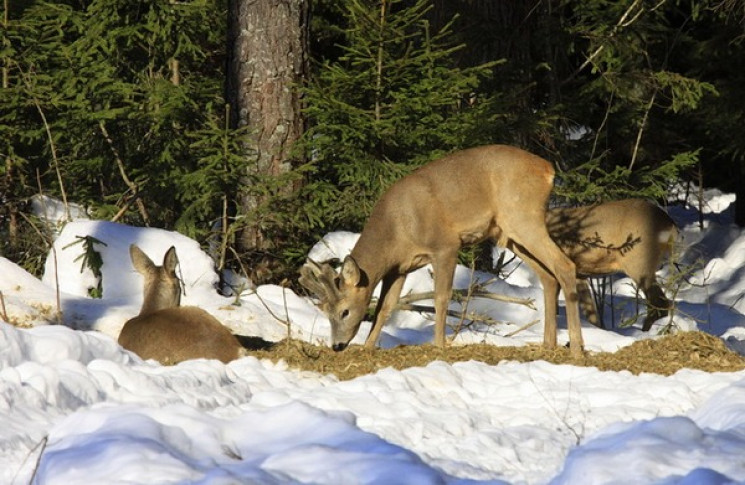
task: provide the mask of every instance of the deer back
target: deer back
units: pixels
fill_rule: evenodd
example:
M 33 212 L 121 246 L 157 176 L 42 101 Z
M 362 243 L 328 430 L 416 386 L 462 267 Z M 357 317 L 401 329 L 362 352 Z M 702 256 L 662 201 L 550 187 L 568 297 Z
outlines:
M 665 256 L 671 252 L 673 243 L 677 235 L 677 228 L 666 212 L 654 204 L 642 199 L 627 199 L 583 207 L 551 209 L 547 214 L 547 226 L 551 236 L 557 244 L 574 262 L 580 275 L 591 276 L 622 272 L 638 282 L 644 278 L 653 279 L 656 272 Z
M 165 365 L 198 358 L 213 359 L 228 362 L 245 355 L 245 351 L 234 335 L 214 317 L 200 308 L 191 306 L 180 307 L 181 283 L 176 272 L 178 261 L 174 247 L 170 248 L 164 256 L 163 264 L 158 266 L 136 246 L 132 245 L 129 250 L 133 266 L 144 277 L 143 302 L 139 315 L 127 321 L 120 334 L 118 341 L 124 348 L 133 352 L 144 359 L 154 359 Z
M 186 360 L 203 358 L 214 359 L 227 363 L 244 355 L 244 350 L 234 335 L 214 317 L 207 312 L 197 307 L 188 306 L 162 309 L 151 313 L 137 316 L 126 323 L 119 337 L 119 343 L 125 348 L 135 353 L 144 360 L 153 359 L 164 365 L 171 365 Z
M 554 167 L 546 160 L 518 148 L 501 145 L 492 145 L 459 151 L 425 165 L 392 185 L 376 204 L 351 255 L 365 271 L 370 268 L 372 282 L 378 279 L 392 266 L 405 273 L 428 264 L 432 254 L 442 249 L 474 244 L 489 239 L 499 239 L 515 235 L 531 216 L 540 214 L 542 222 L 554 177 Z

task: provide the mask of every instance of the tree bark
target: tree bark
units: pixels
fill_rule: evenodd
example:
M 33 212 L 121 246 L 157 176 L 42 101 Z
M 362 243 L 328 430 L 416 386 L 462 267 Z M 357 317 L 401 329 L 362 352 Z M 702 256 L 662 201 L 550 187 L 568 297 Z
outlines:
M 282 175 L 292 168 L 291 150 L 304 131 L 300 94 L 296 88 L 303 83 L 307 72 L 308 17 L 309 9 L 308 0 L 230 0 L 228 52 L 229 53 L 227 95 L 231 108 L 233 127 L 248 126 L 250 135 L 245 151 L 247 164 L 244 193 L 239 198 L 239 213 L 248 224 L 239 232 L 238 247 L 242 252 L 262 252 L 272 246 L 262 229 L 261 206 L 266 199 L 250 186 L 258 177 Z

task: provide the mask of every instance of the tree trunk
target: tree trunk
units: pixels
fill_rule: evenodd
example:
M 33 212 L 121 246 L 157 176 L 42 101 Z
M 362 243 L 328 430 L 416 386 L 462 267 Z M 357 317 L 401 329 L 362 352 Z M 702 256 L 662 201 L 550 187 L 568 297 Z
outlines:
M 228 49 L 230 56 L 228 68 L 227 95 L 231 108 L 233 127 L 249 127 L 250 141 L 245 148 L 247 162 L 244 194 L 240 195 L 238 212 L 248 224 L 239 233 L 238 248 L 244 253 L 265 252 L 271 245 L 262 228 L 262 205 L 266 198 L 257 194 L 263 191 L 252 190 L 251 185 L 259 177 L 280 175 L 292 169 L 291 151 L 294 144 L 302 134 L 304 127 L 301 112 L 301 97 L 296 87 L 303 83 L 307 70 L 308 13 L 309 7 L 308 0 L 230 0 Z

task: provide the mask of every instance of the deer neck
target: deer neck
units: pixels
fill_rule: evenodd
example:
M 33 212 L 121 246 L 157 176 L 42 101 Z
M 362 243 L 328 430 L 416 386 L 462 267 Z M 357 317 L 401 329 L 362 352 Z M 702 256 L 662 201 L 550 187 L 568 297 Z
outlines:
M 364 274 L 367 280 L 363 283 L 369 290 L 370 295 L 378 284 L 396 265 L 391 262 L 390 254 L 385 249 L 386 244 L 366 237 L 364 231 L 354 248 L 350 254 Z
M 143 315 L 167 308 L 176 307 L 180 306 L 180 291 L 176 292 L 168 292 L 160 291 L 156 288 L 148 289 L 144 292 L 143 304 L 140 311 L 140 315 Z

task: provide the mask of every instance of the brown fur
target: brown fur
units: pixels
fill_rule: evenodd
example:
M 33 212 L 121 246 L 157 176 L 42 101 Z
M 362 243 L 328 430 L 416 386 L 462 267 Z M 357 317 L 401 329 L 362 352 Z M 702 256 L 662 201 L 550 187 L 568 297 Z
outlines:
M 340 276 L 332 280 L 324 266 L 310 262 L 304 267 L 301 282 L 321 297 L 332 324 L 332 346 L 341 351 L 356 334 L 376 285 L 382 281 L 382 289 L 372 328 L 365 346 L 375 346 L 383 326 L 398 301 L 406 274 L 429 263 L 433 266 L 435 282 L 435 345 L 444 346 L 446 311 L 451 297 L 453 276 L 459 248 L 491 238 L 513 250 L 538 273 L 544 287 L 545 317 L 544 346 L 553 347 L 557 344 L 556 309 L 559 286 L 566 295 L 571 350 L 574 356 L 581 355 L 583 345 L 576 291 L 576 274 L 574 264 L 549 237 L 545 224 L 546 208 L 552 185 L 555 170 L 546 160 L 515 147 L 491 145 L 461 151 L 431 162 L 395 183 L 376 204 L 351 255 L 344 261 Z
M 134 268 L 144 276 L 144 298 L 140 314 L 125 323 L 118 340 L 121 345 L 144 359 L 154 359 L 165 365 L 198 358 L 216 359 L 226 363 L 245 355 L 244 350 L 234 335 L 214 317 L 200 308 L 191 306 L 180 307 L 180 282 L 175 271 L 178 261 L 173 247 L 165 254 L 163 266 L 156 266 L 137 246 L 133 245 L 129 249 Z
M 654 321 L 667 315 L 671 305 L 656 279 L 656 272 L 663 260 L 672 250 L 672 246 L 677 236 L 677 229 L 671 218 L 658 206 L 642 199 L 627 199 L 584 207 L 551 209 L 547 214 L 547 225 L 550 235 L 576 265 L 578 276 L 577 288 L 581 306 L 591 324 L 600 325 L 597 311 L 588 286 L 587 277 L 604 275 L 621 272 L 629 276 L 644 293 L 648 302 L 648 312 L 642 329 L 648 331 Z
M 203 358 L 208 359 L 216 359 L 226 363 L 241 357 L 243 349 L 229 330 L 210 314 L 198 307 L 188 306 L 162 309 L 158 311 L 135 317 L 127 322 L 120 335 L 119 342 L 123 347 L 134 352 L 143 359 L 154 359 L 165 365 L 177 363 L 186 360 Z

